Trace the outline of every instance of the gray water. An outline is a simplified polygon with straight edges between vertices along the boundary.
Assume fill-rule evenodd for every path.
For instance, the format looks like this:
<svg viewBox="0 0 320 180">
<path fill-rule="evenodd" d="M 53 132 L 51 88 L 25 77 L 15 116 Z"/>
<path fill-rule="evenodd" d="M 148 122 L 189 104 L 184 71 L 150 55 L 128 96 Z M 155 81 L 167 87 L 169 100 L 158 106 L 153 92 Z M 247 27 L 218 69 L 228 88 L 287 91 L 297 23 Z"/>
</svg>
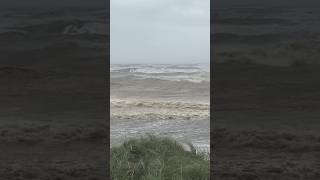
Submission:
<svg viewBox="0 0 320 180">
<path fill-rule="evenodd" d="M 139 137 L 150 134 L 174 138 L 182 143 L 186 143 L 190 142 L 200 150 L 209 151 L 210 137 L 209 98 L 210 91 L 209 64 L 177 65 L 150 65 L 152 64 L 134 65 L 111 65 L 111 98 L 110 102 L 111 108 L 111 145 L 115 146 L 130 138 Z"/>
</svg>

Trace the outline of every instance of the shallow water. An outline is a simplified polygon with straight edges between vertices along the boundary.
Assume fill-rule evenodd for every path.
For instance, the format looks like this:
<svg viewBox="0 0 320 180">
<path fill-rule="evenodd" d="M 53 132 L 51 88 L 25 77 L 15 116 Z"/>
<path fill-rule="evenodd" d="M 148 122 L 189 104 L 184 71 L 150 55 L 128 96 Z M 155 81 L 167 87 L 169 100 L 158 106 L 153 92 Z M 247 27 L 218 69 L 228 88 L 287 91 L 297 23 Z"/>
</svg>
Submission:
<svg viewBox="0 0 320 180">
<path fill-rule="evenodd" d="M 136 137 L 140 137 L 147 134 L 157 135 L 166 137 L 170 137 L 174 138 L 183 143 L 187 143 L 190 142 L 201 151 L 209 151 L 209 147 L 210 139 L 209 140 L 210 133 L 209 129 L 210 123 L 207 119 L 194 121 L 184 120 L 174 121 L 176 120 L 139 120 L 132 119 L 128 120 L 116 121 L 111 121 L 111 144 L 117 145 L 129 138 Z"/>
</svg>

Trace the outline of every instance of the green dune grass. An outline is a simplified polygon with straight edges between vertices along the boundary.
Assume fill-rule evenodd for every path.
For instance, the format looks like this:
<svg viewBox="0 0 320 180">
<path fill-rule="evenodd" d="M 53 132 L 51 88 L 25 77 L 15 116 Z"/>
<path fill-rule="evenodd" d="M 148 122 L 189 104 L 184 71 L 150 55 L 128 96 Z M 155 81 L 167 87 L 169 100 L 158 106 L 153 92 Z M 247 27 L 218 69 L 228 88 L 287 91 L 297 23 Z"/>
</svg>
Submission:
<svg viewBox="0 0 320 180">
<path fill-rule="evenodd" d="M 209 161 L 205 158 L 205 154 L 197 154 L 195 149 L 190 143 L 190 151 L 187 151 L 182 145 L 171 139 L 167 138 L 161 138 L 153 136 L 149 136 L 138 139 L 133 139 L 124 143 L 120 146 L 111 148 L 111 176 L 113 180 L 208 180 L 210 172 Z"/>
</svg>

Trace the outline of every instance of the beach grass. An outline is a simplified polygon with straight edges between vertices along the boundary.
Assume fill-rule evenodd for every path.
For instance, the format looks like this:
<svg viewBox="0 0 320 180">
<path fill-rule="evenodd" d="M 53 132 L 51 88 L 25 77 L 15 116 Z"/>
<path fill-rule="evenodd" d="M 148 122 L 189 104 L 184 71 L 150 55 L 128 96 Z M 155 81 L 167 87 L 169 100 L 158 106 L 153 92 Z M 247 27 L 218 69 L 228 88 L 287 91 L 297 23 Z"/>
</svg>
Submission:
<svg viewBox="0 0 320 180">
<path fill-rule="evenodd" d="M 189 143 L 189 150 L 188 150 L 176 141 L 169 138 L 164 138 L 151 135 L 148 136 L 129 140 L 125 142 L 120 146 L 111 148 L 110 156 L 111 164 L 111 176 L 112 180 L 208 180 L 210 172 L 209 161 L 204 153 L 197 153 L 196 149 Z"/>
</svg>

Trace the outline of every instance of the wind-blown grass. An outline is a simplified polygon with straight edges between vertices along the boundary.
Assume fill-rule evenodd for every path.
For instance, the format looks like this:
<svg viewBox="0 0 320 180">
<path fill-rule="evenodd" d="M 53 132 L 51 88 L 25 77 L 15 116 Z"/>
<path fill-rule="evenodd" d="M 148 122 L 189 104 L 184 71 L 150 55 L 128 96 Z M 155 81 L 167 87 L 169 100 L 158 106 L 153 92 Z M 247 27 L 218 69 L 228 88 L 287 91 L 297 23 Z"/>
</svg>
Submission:
<svg viewBox="0 0 320 180">
<path fill-rule="evenodd" d="M 187 151 L 182 145 L 171 139 L 167 138 L 161 138 L 153 136 L 143 137 L 144 138 L 130 140 L 124 143 L 119 147 L 111 148 L 111 178 L 114 180 L 208 180 L 210 172 L 209 161 L 206 159 L 204 154 L 197 154 L 195 149 L 190 143 L 190 151 Z"/>
</svg>

